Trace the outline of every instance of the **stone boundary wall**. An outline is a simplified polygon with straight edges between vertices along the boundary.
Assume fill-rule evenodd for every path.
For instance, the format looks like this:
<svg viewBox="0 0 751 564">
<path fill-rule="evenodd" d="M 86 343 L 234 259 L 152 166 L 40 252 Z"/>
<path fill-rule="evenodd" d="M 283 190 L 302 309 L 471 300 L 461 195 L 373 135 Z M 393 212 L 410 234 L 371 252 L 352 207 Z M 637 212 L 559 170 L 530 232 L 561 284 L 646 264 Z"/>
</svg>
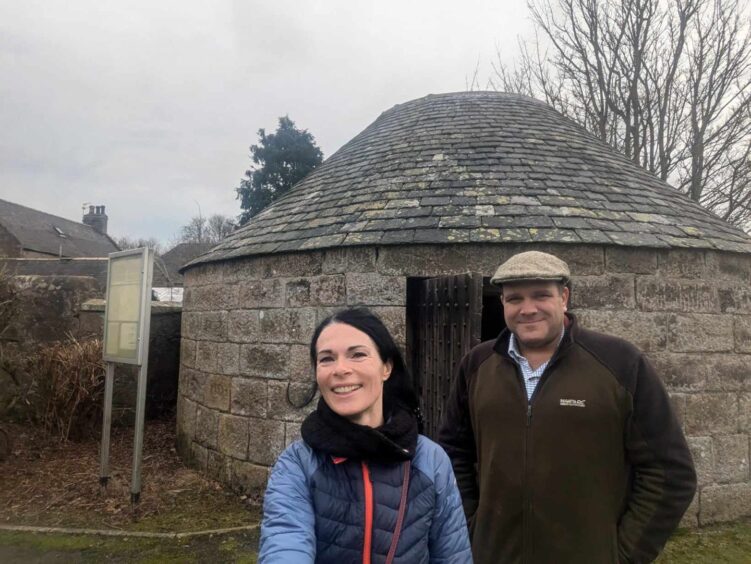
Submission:
<svg viewBox="0 0 751 564">
<path fill-rule="evenodd" d="M 270 467 L 286 445 L 299 437 L 299 424 L 315 404 L 295 410 L 287 400 L 299 401 L 309 392 L 312 378 L 308 357 L 308 341 L 316 324 L 330 313 L 346 305 L 367 305 L 382 317 L 403 347 L 406 333 L 406 277 L 447 275 L 473 271 L 490 276 L 501 261 L 522 250 L 543 250 L 557 254 L 569 263 L 573 274 L 572 308 L 585 326 L 625 337 L 645 351 L 664 379 L 690 442 L 698 474 L 700 488 L 683 524 L 694 527 L 751 515 L 751 477 L 749 466 L 751 427 L 751 256 L 690 249 L 662 250 L 574 245 L 479 245 L 363 247 L 249 258 L 197 267 L 187 271 L 183 310 L 180 378 L 178 397 L 178 447 L 184 458 L 216 479 L 258 496 L 263 491 Z"/>
<path fill-rule="evenodd" d="M 98 258 L 55 258 L 46 256 L 46 258 L 14 258 L 0 257 L 0 270 L 5 269 L 8 274 L 13 275 L 56 276 L 87 276 L 96 280 L 98 290 L 102 296 L 106 290 L 108 262 L 108 257 Z"/>
<path fill-rule="evenodd" d="M 146 418 L 151 419 L 174 413 L 177 397 L 180 350 L 180 335 L 182 308 L 180 304 L 151 301 L 151 311 L 147 376 Z M 113 397 L 113 411 L 120 416 L 115 418 L 122 424 L 133 425 L 135 421 L 135 408 L 137 404 L 137 388 L 139 367 L 134 365 L 116 364 Z M 103 340 L 104 334 L 104 314 L 106 302 L 104 299 L 93 299 L 81 304 L 80 319 L 81 333 L 86 336 Z"/>
<path fill-rule="evenodd" d="M 70 334 L 78 338 L 88 331 L 79 318 L 82 303 L 100 294 L 96 279 L 85 276 L 49 276 L 11 275 L 0 277 L 0 302 L 8 301 L 8 306 L 0 312 L 5 317 L 0 319 L 0 353 L 6 360 L 13 359 L 16 354 L 24 355 L 33 353 L 41 346 L 64 339 Z M 25 395 L 31 382 L 22 373 L 13 377 L 4 370 L 0 370 L 0 417 L 24 418 L 29 412 L 29 408 L 25 402 L 16 400 Z"/>
<path fill-rule="evenodd" d="M 86 329 L 81 326 L 79 314 L 82 303 L 89 299 L 99 297 L 102 291 L 93 277 L 85 276 L 55 275 L 11 275 L 8 279 L 14 291 L 14 301 L 10 324 L 7 330 L 0 338 L 0 342 L 11 348 L 15 347 L 28 352 L 38 345 L 64 339 L 68 333 L 78 337 Z"/>
<path fill-rule="evenodd" d="M 57 275 L 53 276 L 31 275 L 14 275 L 7 278 L 14 293 L 10 324 L 0 337 L 0 348 L 5 352 L 33 353 L 40 347 L 58 341 L 66 341 L 69 336 L 81 340 L 94 338 L 103 339 L 104 290 L 95 278 L 88 276 Z M 174 412 L 176 403 L 179 362 L 181 315 L 180 304 L 152 302 L 152 312 L 148 376 L 147 417 L 151 418 Z M 115 372 L 115 421 L 132 424 L 136 399 L 138 369 L 130 365 L 117 365 Z M 5 372 L 0 370 L 0 415 L 6 415 L 2 410 L 19 392 L 18 384 Z M 26 408 L 19 401 L 12 412 L 15 417 L 23 416 Z M 20 383 L 22 389 L 30 383 L 25 380 Z M 0 294 L 0 301 L 6 298 Z"/>
</svg>

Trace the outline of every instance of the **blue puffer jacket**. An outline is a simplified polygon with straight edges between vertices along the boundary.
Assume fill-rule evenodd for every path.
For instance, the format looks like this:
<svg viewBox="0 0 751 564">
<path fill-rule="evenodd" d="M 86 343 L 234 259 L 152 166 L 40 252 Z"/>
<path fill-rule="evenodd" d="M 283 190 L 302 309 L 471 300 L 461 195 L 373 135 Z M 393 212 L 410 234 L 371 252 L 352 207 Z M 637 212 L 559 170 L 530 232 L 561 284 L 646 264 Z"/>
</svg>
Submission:
<svg viewBox="0 0 751 564">
<path fill-rule="evenodd" d="M 287 447 L 274 466 L 265 495 L 259 559 L 259 564 L 362 563 L 366 533 L 366 491 L 364 476 L 369 475 L 372 486 L 372 534 L 371 563 L 384 564 L 391 544 L 399 507 L 404 469 L 403 464 L 363 463 L 359 461 L 335 459 L 314 450 L 301 440 Z M 402 564 L 437 563 L 455 564 L 472 563 L 472 558 L 465 518 L 449 458 L 439 446 L 423 436 L 419 436 L 414 457 L 411 464 L 407 507 L 394 561 Z"/>
</svg>

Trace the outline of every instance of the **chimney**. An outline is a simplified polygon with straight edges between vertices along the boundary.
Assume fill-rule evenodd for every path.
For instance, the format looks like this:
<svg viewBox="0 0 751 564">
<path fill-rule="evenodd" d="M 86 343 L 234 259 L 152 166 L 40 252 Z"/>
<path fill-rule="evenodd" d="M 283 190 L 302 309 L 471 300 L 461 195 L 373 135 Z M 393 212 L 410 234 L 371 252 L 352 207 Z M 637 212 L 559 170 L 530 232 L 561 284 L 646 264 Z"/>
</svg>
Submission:
<svg viewBox="0 0 751 564">
<path fill-rule="evenodd" d="M 90 205 L 89 210 L 83 217 L 82 223 L 90 226 L 95 230 L 103 235 L 107 235 L 107 227 L 108 217 L 105 213 L 105 205 L 98 206 Z"/>
</svg>

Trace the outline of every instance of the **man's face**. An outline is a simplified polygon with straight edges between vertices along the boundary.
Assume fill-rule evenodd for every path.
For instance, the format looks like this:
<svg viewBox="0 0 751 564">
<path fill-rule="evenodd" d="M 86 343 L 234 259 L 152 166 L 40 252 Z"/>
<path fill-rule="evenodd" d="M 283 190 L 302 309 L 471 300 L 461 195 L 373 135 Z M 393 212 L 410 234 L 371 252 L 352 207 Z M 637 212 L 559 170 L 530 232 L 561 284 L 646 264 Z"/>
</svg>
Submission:
<svg viewBox="0 0 751 564">
<path fill-rule="evenodd" d="M 544 349 L 550 347 L 555 348 L 563 328 L 564 320 L 569 294 L 568 288 L 561 289 L 560 285 L 554 282 L 545 282 L 526 281 L 522 282 L 503 284 L 501 300 L 504 308 L 504 316 L 507 326 L 516 336 L 523 349 Z"/>
</svg>

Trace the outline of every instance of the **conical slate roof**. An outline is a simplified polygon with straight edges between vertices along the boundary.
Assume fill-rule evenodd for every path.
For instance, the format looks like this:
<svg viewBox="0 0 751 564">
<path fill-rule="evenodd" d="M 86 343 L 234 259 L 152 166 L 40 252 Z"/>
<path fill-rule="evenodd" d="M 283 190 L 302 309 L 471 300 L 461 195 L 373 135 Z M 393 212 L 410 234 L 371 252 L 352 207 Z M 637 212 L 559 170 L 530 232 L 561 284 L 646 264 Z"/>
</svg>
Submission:
<svg viewBox="0 0 751 564">
<path fill-rule="evenodd" d="M 392 107 L 285 195 L 193 264 L 259 254 L 353 245 L 494 242 L 547 242 L 611 244 L 640 247 L 694 247 L 751 253 L 751 237 L 721 220 L 636 165 L 542 102 L 519 95 L 490 92 L 465 92 L 429 96 Z"/>
</svg>

